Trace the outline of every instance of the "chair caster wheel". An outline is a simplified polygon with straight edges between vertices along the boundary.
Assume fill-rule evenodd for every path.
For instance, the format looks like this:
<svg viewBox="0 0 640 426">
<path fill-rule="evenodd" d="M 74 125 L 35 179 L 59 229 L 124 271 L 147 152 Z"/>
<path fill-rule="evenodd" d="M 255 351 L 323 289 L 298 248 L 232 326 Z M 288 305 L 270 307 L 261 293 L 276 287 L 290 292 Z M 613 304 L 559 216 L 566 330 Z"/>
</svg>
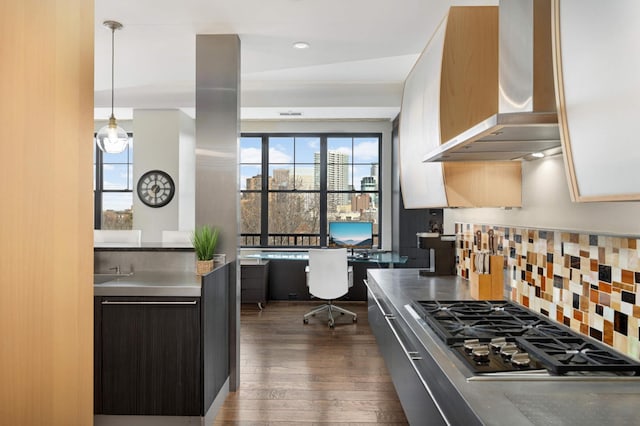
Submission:
<svg viewBox="0 0 640 426">
<path fill-rule="evenodd" d="M 308 324 L 309 320 L 308 322 L 308 319 L 303 319 L 303 323 L 306 324 Z"/>
<path fill-rule="evenodd" d="M 354 317 L 353 319 L 353 323 L 357 323 L 357 317 Z"/>
<path fill-rule="evenodd" d="M 334 327 L 334 323 L 330 322 L 329 323 L 329 327 L 333 329 Z"/>
</svg>

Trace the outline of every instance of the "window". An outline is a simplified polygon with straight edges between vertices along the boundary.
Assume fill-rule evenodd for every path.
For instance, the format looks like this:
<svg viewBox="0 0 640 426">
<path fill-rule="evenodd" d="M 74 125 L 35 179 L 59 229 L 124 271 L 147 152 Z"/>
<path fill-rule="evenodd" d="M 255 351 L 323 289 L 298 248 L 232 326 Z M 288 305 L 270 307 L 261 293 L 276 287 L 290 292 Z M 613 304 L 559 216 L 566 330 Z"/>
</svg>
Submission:
<svg viewBox="0 0 640 426">
<path fill-rule="evenodd" d="M 94 145 L 94 229 L 132 229 L 133 181 L 132 171 L 133 159 L 133 137 L 129 134 L 130 139 L 127 147 L 122 153 L 116 154 L 104 153 Z"/>
<path fill-rule="evenodd" d="M 241 139 L 240 167 L 241 183 L 241 225 L 242 247 L 315 247 L 327 245 L 327 223 L 331 221 L 371 221 L 374 225 L 374 246 L 379 247 L 378 231 L 380 190 L 378 185 L 381 134 L 359 135 L 299 134 L 291 135 L 269 134 L 262 135 L 246 134 Z"/>
</svg>

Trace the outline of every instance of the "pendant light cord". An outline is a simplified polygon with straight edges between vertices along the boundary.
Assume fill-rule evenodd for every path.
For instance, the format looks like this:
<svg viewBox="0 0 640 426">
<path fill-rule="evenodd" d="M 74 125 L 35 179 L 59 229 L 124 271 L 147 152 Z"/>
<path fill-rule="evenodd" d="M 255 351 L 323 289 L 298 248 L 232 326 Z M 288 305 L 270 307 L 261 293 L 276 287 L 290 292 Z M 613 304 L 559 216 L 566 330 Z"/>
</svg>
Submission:
<svg viewBox="0 0 640 426">
<path fill-rule="evenodd" d="M 112 73 L 111 80 L 111 117 L 114 117 L 114 40 L 115 28 L 112 27 L 112 36 L 111 45 L 112 43 L 111 60 L 112 64 L 111 69 L 111 75 Z"/>
</svg>

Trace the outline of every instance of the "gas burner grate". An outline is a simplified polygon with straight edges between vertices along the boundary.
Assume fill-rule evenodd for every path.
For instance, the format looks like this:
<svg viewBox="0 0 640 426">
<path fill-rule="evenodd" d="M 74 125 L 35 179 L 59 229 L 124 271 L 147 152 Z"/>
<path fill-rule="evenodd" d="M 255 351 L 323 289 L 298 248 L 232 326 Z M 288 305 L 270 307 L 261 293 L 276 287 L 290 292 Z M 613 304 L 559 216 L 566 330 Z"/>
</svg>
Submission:
<svg viewBox="0 0 640 426">
<path fill-rule="evenodd" d="M 457 318 L 450 320 L 441 320 L 434 326 L 440 329 L 444 329 L 442 334 L 446 334 L 445 341 L 449 344 L 461 342 L 467 339 L 475 338 L 489 340 L 494 337 L 515 337 L 534 332 L 534 328 L 526 323 L 510 317 L 500 318 L 490 318 L 483 319 L 466 317 L 461 319 Z"/>
<path fill-rule="evenodd" d="M 415 302 L 423 312 L 429 315 L 441 316 L 474 315 L 498 315 L 507 314 L 516 315 L 527 314 L 527 311 L 508 301 L 499 300 L 493 301 L 439 301 L 421 301 Z"/>
<path fill-rule="evenodd" d="M 462 342 L 466 339 L 475 338 L 489 340 L 494 337 L 543 336 L 574 336 L 561 328 L 550 323 L 536 314 L 507 301 L 420 301 L 414 303 L 421 316 L 440 337 L 449 345 Z"/>
<path fill-rule="evenodd" d="M 626 357 L 595 341 L 588 341 L 584 338 L 578 337 L 526 337 L 515 339 L 518 345 L 531 354 L 535 355 L 553 374 L 560 375 L 572 372 L 631 372 L 635 375 L 640 375 L 640 363 Z"/>
</svg>

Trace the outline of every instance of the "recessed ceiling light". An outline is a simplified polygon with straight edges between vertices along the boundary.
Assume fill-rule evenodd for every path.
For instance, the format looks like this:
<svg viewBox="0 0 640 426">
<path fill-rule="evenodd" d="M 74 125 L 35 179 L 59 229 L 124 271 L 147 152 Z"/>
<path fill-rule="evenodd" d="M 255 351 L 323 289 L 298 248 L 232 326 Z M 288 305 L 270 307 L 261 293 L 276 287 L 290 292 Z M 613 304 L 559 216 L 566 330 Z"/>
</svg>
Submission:
<svg viewBox="0 0 640 426">
<path fill-rule="evenodd" d="M 293 45 L 294 48 L 299 49 L 306 49 L 310 47 L 309 43 L 302 41 L 298 41 L 300 42 L 295 42 Z"/>
<path fill-rule="evenodd" d="M 538 158 L 543 158 L 544 156 L 545 155 L 541 152 L 535 152 L 531 154 L 533 157 Z"/>
</svg>

